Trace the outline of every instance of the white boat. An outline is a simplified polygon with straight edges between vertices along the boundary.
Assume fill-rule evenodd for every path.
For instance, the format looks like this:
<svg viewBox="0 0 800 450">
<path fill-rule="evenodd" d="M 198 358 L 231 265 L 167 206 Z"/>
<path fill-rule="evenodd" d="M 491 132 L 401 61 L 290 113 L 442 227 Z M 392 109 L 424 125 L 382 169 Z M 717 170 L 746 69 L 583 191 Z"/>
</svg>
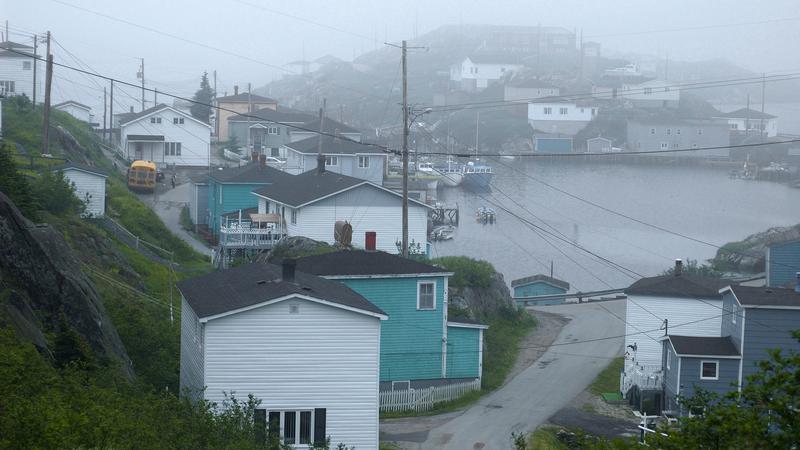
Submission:
<svg viewBox="0 0 800 450">
<path fill-rule="evenodd" d="M 432 241 L 438 241 L 449 240 L 453 239 L 455 231 L 455 227 L 451 225 L 444 225 L 436 227 L 432 231 L 430 237 Z"/>
<path fill-rule="evenodd" d="M 451 160 L 448 160 L 446 164 L 438 165 L 433 168 L 441 175 L 441 182 L 448 187 L 457 187 L 462 183 L 464 175 L 463 172 L 463 165 L 462 165 Z"/>
</svg>

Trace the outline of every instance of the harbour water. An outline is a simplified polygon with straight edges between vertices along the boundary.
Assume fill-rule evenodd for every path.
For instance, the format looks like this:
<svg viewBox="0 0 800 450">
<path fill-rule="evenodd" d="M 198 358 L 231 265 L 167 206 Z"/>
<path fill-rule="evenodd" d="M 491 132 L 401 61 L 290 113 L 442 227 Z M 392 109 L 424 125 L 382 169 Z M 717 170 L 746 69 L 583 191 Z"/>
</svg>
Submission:
<svg viewBox="0 0 800 450">
<path fill-rule="evenodd" d="M 501 205 L 533 224 L 641 275 L 657 275 L 671 266 L 675 258 L 705 260 L 715 256 L 716 248 L 650 227 L 613 214 L 559 192 L 541 183 L 547 183 L 581 198 L 648 223 L 718 246 L 775 226 L 785 226 L 800 223 L 800 190 L 772 182 L 730 179 L 727 169 L 565 162 L 518 158 L 489 161 L 495 172 L 492 192 L 475 193 L 456 188 L 441 189 L 438 198 L 448 204 L 457 204 L 461 209 L 461 223 L 452 240 L 434 243 L 432 256 L 463 255 L 487 260 L 504 274 L 507 284 L 513 279 L 537 273 L 548 273 L 553 262 L 555 276 L 571 283 L 572 289 L 584 291 L 629 286 L 638 276 L 614 267 L 558 239 L 532 228 L 496 205 Z M 481 206 L 493 207 L 497 214 L 497 223 L 484 225 L 474 220 L 474 212 Z"/>
</svg>

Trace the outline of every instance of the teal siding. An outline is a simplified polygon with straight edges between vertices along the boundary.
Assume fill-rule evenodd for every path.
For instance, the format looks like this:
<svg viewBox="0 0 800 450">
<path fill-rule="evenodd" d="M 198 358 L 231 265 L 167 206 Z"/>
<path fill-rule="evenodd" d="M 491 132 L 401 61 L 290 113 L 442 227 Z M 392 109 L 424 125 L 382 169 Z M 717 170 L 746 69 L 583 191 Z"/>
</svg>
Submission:
<svg viewBox="0 0 800 450">
<path fill-rule="evenodd" d="M 518 286 L 514 288 L 514 297 L 528 297 L 542 295 L 549 295 L 562 294 L 566 292 L 565 290 L 544 282 L 535 282 L 529 284 Z"/>
<path fill-rule="evenodd" d="M 208 204 L 211 217 L 210 218 L 209 227 L 215 235 L 219 233 L 220 216 L 226 213 L 235 211 L 242 209 L 254 208 L 258 206 L 258 198 L 252 194 L 253 190 L 265 185 L 253 183 L 249 184 L 222 184 L 210 179 L 208 190 Z M 222 201 L 220 201 L 220 189 L 222 192 Z"/>
<path fill-rule="evenodd" d="M 536 151 L 542 153 L 570 153 L 573 151 L 571 138 L 536 138 Z"/>
<path fill-rule="evenodd" d="M 800 271 L 800 240 L 773 245 L 768 248 L 767 257 L 767 284 L 771 287 L 785 287 L 791 282 L 795 280 L 796 273 Z"/>
<path fill-rule="evenodd" d="M 441 378 L 442 360 L 443 312 L 447 306 L 443 301 L 445 277 L 433 277 L 429 278 L 381 278 L 340 280 L 346 285 L 366 298 L 389 315 L 389 320 L 382 322 L 381 329 L 380 381 L 391 381 L 414 380 Z M 436 310 L 417 310 L 417 281 L 436 281 Z"/>
<path fill-rule="evenodd" d="M 447 365 L 446 376 L 449 378 L 476 378 L 480 376 L 479 369 L 480 330 L 473 328 L 451 327 L 449 325 L 447 339 L 447 357 L 446 361 Z"/>
</svg>

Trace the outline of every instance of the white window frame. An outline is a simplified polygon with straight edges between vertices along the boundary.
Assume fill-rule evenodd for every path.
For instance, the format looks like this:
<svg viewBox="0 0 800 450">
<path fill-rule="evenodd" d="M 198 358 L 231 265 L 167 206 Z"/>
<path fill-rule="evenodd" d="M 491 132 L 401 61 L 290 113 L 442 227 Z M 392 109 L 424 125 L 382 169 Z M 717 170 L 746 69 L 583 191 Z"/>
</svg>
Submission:
<svg viewBox="0 0 800 450">
<path fill-rule="evenodd" d="M 368 156 L 359 156 L 358 159 L 358 167 L 364 169 L 369 168 L 370 164 L 370 157 Z"/>
<path fill-rule="evenodd" d="M 292 413 L 296 414 L 294 443 L 290 443 L 296 449 L 308 448 L 313 444 L 315 425 L 315 413 L 314 409 L 282 410 L 272 410 L 266 409 L 267 426 L 266 435 L 269 436 L 269 419 L 270 413 L 279 413 L 279 434 L 281 441 L 288 443 L 284 434 L 285 424 L 285 418 L 287 413 Z M 309 444 L 300 444 L 300 422 L 301 412 L 310 412 Z"/>
<path fill-rule="evenodd" d="M 560 107 L 559 110 L 559 114 L 562 115 L 568 115 L 568 108 L 566 107 Z"/>
<path fill-rule="evenodd" d="M 292 208 L 290 214 L 290 221 L 292 225 L 296 225 L 297 223 L 297 210 L 296 208 Z"/>
<path fill-rule="evenodd" d="M 436 310 L 436 294 L 437 286 L 435 280 L 429 281 L 423 281 L 421 280 L 417 282 L 417 310 Z M 422 285 L 433 285 L 433 303 L 432 307 L 428 308 L 428 307 L 422 308 L 420 302 L 421 298 L 420 293 L 420 289 Z"/>
<path fill-rule="evenodd" d="M 667 351 L 666 364 L 666 366 L 667 370 L 671 370 L 671 357 L 672 353 L 671 351 Z"/>
<path fill-rule="evenodd" d="M 650 134 L 652 135 L 656 134 L 656 128 L 650 128 Z"/>
<path fill-rule="evenodd" d="M 736 324 L 736 322 L 737 308 L 735 304 L 733 306 L 732 304 L 731 317 L 731 322 L 734 324 Z"/>
<path fill-rule="evenodd" d="M 23 70 L 27 71 L 32 69 L 32 62 L 30 61 L 23 61 Z"/>
<path fill-rule="evenodd" d="M 667 142 L 661 142 L 660 145 L 660 149 L 662 150 L 666 150 L 670 147 L 669 146 Z"/>
<path fill-rule="evenodd" d="M 339 164 L 339 157 L 336 155 L 329 155 L 325 156 L 325 166 L 328 167 L 337 167 Z"/>
<path fill-rule="evenodd" d="M 552 115 L 552 107 L 544 107 L 543 110 L 543 114 L 546 115 Z"/>
<path fill-rule="evenodd" d="M 700 365 L 700 380 L 719 380 L 719 360 L 701 360 Z M 705 377 L 703 373 L 704 373 L 704 365 L 707 363 L 711 363 L 715 364 L 715 377 Z"/>
</svg>

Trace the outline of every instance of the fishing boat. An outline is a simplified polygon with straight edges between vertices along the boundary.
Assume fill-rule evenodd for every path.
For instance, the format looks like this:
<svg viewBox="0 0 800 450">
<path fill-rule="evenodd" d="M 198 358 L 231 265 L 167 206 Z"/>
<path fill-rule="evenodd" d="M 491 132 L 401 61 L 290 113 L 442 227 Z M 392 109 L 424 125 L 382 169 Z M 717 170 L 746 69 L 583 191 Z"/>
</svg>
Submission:
<svg viewBox="0 0 800 450">
<path fill-rule="evenodd" d="M 486 207 L 487 206 L 482 206 L 476 210 L 476 219 L 479 223 L 486 224 L 494 224 L 496 220 L 496 214 L 494 209 Z"/>
<path fill-rule="evenodd" d="M 468 188 L 477 189 L 485 189 L 489 188 L 493 175 L 493 170 L 491 166 L 475 161 L 469 161 L 463 168 L 463 185 Z"/>
<path fill-rule="evenodd" d="M 449 240 L 453 239 L 456 227 L 449 225 L 444 225 L 442 226 L 438 226 L 432 230 L 430 237 L 431 241 L 440 241 Z"/>
<path fill-rule="evenodd" d="M 457 187 L 462 183 L 464 175 L 463 174 L 463 165 L 452 160 L 451 158 L 446 163 L 434 166 L 434 170 L 440 174 L 443 185 L 449 187 Z"/>
</svg>

